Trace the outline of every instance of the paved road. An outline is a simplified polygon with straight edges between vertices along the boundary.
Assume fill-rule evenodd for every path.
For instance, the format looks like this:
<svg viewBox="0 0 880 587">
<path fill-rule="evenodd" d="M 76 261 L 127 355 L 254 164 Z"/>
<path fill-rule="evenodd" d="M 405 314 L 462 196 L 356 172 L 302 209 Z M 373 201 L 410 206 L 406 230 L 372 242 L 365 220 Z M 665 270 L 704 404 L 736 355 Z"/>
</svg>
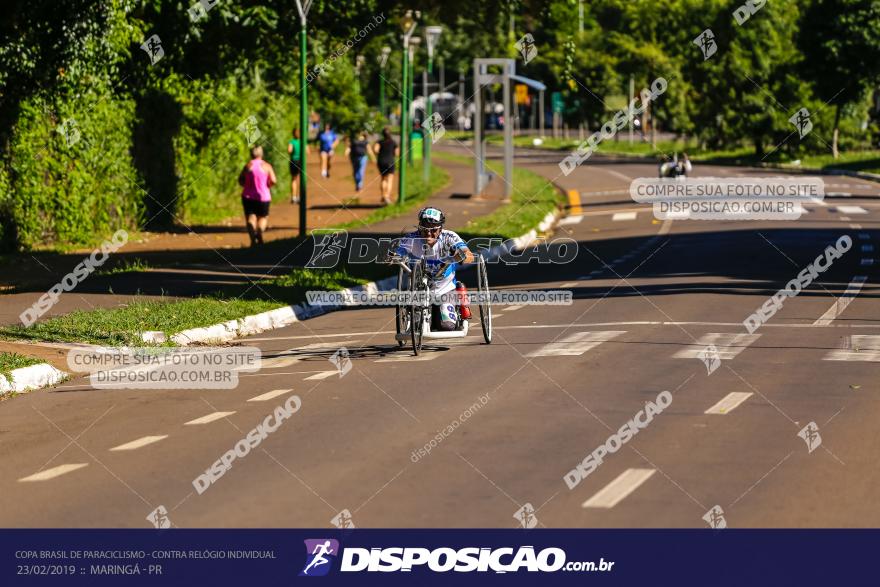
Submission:
<svg viewBox="0 0 880 587">
<path fill-rule="evenodd" d="M 794 222 L 655 221 L 649 209 L 632 203 L 625 191 L 632 177 L 655 176 L 654 164 L 596 162 L 556 180 L 565 188 L 581 189 L 590 205 L 581 220 L 561 225 L 559 232 L 580 242 L 578 258 L 568 266 L 491 266 L 491 279 L 496 286 L 527 289 L 572 289 L 575 301 L 569 307 L 496 307 L 494 344 L 486 346 L 478 336 L 431 346 L 417 359 L 394 345 L 392 313 L 388 308 L 338 312 L 247 340 L 261 348 L 267 364 L 232 391 L 104 391 L 91 389 L 83 380 L 0 403 L 0 495 L 5 496 L 0 525 L 15 527 L 145 527 L 147 514 L 161 504 L 178 527 L 326 527 L 344 509 L 358 527 L 517 527 L 516 512 L 528 504 L 540 524 L 550 527 L 707 527 L 703 516 L 717 505 L 729 527 L 867 527 L 880 525 L 878 454 L 880 324 L 877 320 L 878 186 L 849 178 L 826 178 L 831 196 Z M 741 322 L 842 234 L 851 235 L 854 247 L 750 337 Z M 303 407 L 201 495 L 191 482 L 293 394 L 300 397 Z M 672 403 L 570 490 L 563 477 L 630 420 L 646 421 L 640 412 L 668 390 Z M 551 177 L 558 175 L 555 156 L 525 153 L 519 162 Z M 350 351 L 352 369 L 341 379 L 329 359 L 342 346 Z M 711 374 L 698 354 L 712 343 L 722 362 Z M 698 167 L 698 175 L 733 175 L 736 169 Z M 812 422 L 811 446 L 797 434 Z"/>
</svg>

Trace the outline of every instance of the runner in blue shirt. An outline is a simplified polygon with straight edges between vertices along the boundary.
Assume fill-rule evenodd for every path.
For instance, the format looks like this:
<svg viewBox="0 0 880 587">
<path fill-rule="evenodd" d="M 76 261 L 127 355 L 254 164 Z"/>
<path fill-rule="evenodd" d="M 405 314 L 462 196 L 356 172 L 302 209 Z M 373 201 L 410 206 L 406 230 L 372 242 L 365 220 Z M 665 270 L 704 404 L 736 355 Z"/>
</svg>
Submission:
<svg viewBox="0 0 880 587">
<path fill-rule="evenodd" d="M 338 144 L 339 140 L 338 136 L 332 129 L 330 123 L 325 123 L 324 130 L 318 135 L 318 139 L 320 151 L 322 176 L 326 178 L 330 177 L 331 162 L 334 151 Z"/>
</svg>

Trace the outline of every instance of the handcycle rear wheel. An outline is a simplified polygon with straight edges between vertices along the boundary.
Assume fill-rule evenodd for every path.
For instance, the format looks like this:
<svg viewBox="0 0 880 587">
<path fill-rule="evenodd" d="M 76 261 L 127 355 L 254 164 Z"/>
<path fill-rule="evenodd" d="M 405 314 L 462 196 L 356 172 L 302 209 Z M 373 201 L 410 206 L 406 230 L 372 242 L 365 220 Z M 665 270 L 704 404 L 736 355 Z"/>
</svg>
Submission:
<svg viewBox="0 0 880 587">
<path fill-rule="evenodd" d="M 486 264 L 485 260 L 481 254 L 478 258 L 477 274 L 478 284 L 480 320 L 485 342 L 491 345 L 492 337 L 492 319 L 491 306 L 489 298 L 489 289 Z"/>
</svg>

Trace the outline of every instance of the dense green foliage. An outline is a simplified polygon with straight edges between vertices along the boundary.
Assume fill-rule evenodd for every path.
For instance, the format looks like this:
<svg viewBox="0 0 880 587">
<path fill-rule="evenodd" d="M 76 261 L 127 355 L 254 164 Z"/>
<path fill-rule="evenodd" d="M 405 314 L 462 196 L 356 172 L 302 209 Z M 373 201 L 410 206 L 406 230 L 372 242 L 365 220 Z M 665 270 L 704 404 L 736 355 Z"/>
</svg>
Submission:
<svg viewBox="0 0 880 587">
<path fill-rule="evenodd" d="M 199 15 L 197 0 L 8 0 L 0 27 L 0 250 L 71 246 L 101 240 L 117 229 L 211 222 L 237 212 L 237 172 L 247 158 L 248 142 L 238 126 L 252 115 L 271 163 L 283 167 L 286 140 L 298 119 L 299 23 L 295 0 L 203 1 L 210 9 Z M 832 142 L 850 150 L 878 144 L 877 108 L 872 102 L 880 76 L 880 3 L 876 0 L 792 0 L 751 4 L 756 11 L 739 23 L 749 4 L 722 0 L 584 0 L 581 32 L 578 0 L 462 0 L 407 2 L 385 0 L 315 1 L 309 15 L 309 102 L 313 110 L 344 132 L 366 127 L 378 130 L 379 58 L 383 45 L 393 49 L 384 72 L 387 103 L 392 111 L 400 99 L 400 16 L 404 9 L 422 9 L 419 33 L 427 23 L 445 26 L 435 57 L 435 70 L 444 69 L 447 85 L 470 73 L 474 57 L 516 57 L 518 73 L 540 80 L 564 96 L 564 123 L 596 129 L 625 104 L 631 77 L 638 92 L 662 75 L 669 89 L 651 105 L 647 123 L 712 149 L 753 149 L 758 158 L 781 159 L 832 152 Z M 801 139 L 789 119 L 802 107 L 810 111 L 813 131 Z M 526 33 L 533 34 L 538 55 L 525 65 L 514 44 Z M 711 28 L 717 52 L 706 60 L 694 40 Z M 141 44 L 158 34 L 164 55 L 153 64 Z M 414 59 L 418 79 L 426 61 L 423 47 Z"/>
</svg>

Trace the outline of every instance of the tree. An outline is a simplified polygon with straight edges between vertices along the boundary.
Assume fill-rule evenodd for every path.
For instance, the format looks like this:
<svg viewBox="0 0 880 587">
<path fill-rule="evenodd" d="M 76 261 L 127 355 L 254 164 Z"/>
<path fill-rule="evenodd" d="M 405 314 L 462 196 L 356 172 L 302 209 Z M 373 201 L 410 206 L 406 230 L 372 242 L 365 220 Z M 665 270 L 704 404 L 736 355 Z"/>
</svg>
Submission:
<svg viewBox="0 0 880 587">
<path fill-rule="evenodd" d="M 813 0 L 805 11 L 801 24 L 798 44 L 804 56 L 802 71 L 805 78 L 810 80 L 818 95 L 825 103 L 834 103 L 835 111 L 833 130 L 832 150 L 834 158 L 838 158 L 839 127 L 842 108 L 862 98 L 868 89 L 877 85 L 880 76 L 880 2 L 873 0 Z"/>
</svg>

